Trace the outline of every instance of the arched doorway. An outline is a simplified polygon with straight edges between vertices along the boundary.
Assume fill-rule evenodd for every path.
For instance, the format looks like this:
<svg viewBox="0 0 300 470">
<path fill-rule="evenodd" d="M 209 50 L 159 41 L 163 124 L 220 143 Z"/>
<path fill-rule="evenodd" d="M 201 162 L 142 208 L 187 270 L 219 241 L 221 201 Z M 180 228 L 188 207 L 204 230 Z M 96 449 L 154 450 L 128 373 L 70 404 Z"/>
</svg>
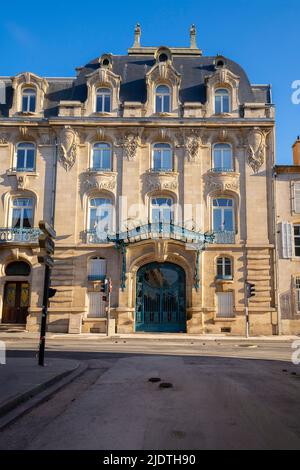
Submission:
<svg viewBox="0 0 300 470">
<path fill-rule="evenodd" d="M 186 332 L 186 278 L 184 270 L 180 266 L 170 263 L 151 263 L 140 268 L 137 274 L 136 320 L 136 332 L 164 332 L 169 333 Z"/>
<path fill-rule="evenodd" d="M 4 291 L 3 308 L 2 323 L 7 324 L 26 324 L 27 314 L 28 316 L 28 310 L 30 303 L 30 288 L 29 284 L 26 280 L 22 281 L 17 281 L 13 280 L 14 277 L 28 277 L 31 272 L 30 266 L 25 262 L 21 261 L 19 262 L 11 262 L 6 268 L 5 273 L 8 278 L 12 278 L 12 281 L 8 280 L 5 285 Z"/>
</svg>

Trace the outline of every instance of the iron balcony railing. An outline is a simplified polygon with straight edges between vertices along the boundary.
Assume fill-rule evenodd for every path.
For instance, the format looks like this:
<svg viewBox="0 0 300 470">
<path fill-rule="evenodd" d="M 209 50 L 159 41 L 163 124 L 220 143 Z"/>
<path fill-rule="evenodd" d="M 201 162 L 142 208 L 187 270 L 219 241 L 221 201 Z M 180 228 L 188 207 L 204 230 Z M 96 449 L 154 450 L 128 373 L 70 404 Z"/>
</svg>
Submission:
<svg viewBox="0 0 300 470">
<path fill-rule="evenodd" d="M 39 229 L 33 228 L 0 228 L 0 243 L 38 243 L 39 237 L 41 233 Z"/>
<path fill-rule="evenodd" d="M 87 170 L 88 173 L 95 173 L 99 172 L 100 174 L 100 172 L 107 173 L 112 172 L 112 169 L 110 168 L 99 167 L 95 166 L 96 167 L 89 167 Z"/>
<path fill-rule="evenodd" d="M 235 232 L 231 231 L 221 231 L 219 232 L 213 232 L 214 234 L 214 239 L 213 243 L 216 244 L 235 244 Z"/>
<path fill-rule="evenodd" d="M 19 172 L 22 173 L 20 172 L 34 173 L 35 171 L 35 169 L 33 168 L 21 168 L 13 167 L 8 170 L 9 173 L 15 173 Z"/>
<path fill-rule="evenodd" d="M 228 168 L 216 167 L 218 168 L 213 168 L 209 171 L 212 173 L 233 173 L 234 171 L 234 169 L 232 168 Z"/>
</svg>

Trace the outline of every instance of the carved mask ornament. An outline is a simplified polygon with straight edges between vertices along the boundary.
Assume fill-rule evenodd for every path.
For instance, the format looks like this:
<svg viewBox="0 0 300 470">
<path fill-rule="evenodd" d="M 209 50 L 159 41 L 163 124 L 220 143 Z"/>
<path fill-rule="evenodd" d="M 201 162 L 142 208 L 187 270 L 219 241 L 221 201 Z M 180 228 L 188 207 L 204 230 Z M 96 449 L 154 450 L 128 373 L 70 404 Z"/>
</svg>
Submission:
<svg viewBox="0 0 300 470">
<path fill-rule="evenodd" d="M 77 144 L 78 138 L 76 132 L 69 126 L 65 126 L 61 132 L 60 135 L 59 158 L 62 165 L 66 171 L 70 171 L 74 165 L 76 161 L 78 150 L 78 142 Z"/>
</svg>

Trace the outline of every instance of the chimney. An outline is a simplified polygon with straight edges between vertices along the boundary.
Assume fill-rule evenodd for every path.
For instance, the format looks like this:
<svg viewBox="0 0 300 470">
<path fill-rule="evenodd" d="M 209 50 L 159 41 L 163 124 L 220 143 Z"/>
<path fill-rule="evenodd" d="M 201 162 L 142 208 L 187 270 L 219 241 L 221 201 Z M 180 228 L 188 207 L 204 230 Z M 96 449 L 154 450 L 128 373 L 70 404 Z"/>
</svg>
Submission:
<svg viewBox="0 0 300 470">
<path fill-rule="evenodd" d="M 135 28 L 134 35 L 134 43 L 133 48 L 140 48 L 141 46 L 141 27 L 139 23 L 137 23 Z"/>
<path fill-rule="evenodd" d="M 193 24 L 190 29 L 190 48 L 193 49 L 197 49 L 196 34 L 197 34 L 196 30 L 196 26 Z"/>
<path fill-rule="evenodd" d="M 293 146 L 293 159 L 294 165 L 300 166 L 300 137 L 299 135 L 296 141 Z"/>
</svg>

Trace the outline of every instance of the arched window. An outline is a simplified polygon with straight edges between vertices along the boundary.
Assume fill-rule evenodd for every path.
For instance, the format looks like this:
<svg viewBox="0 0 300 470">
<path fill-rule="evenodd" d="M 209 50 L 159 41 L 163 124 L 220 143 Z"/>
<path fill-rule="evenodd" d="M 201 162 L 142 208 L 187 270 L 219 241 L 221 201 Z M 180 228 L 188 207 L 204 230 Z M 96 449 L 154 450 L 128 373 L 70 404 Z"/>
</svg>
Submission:
<svg viewBox="0 0 300 470">
<path fill-rule="evenodd" d="M 215 113 L 218 114 L 229 113 L 230 111 L 230 95 L 228 90 L 226 89 L 220 89 L 222 88 L 215 90 Z"/>
<path fill-rule="evenodd" d="M 160 85 L 156 87 L 156 113 L 169 113 L 171 109 L 171 94 L 170 89 L 168 86 L 164 85 Z"/>
<path fill-rule="evenodd" d="M 89 201 L 89 230 L 92 232 L 96 232 L 98 239 L 106 239 L 108 232 L 112 231 L 112 218 L 113 208 L 111 199 L 100 197 L 95 198 L 91 198 Z"/>
<path fill-rule="evenodd" d="M 111 111 L 111 90 L 108 88 L 98 88 L 96 94 L 96 112 L 101 113 L 110 113 Z"/>
<path fill-rule="evenodd" d="M 218 232 L 234 232 L 235 228 L 234 213 L 234 203 L 232 199 L 222 198 L 217 198 L 213 200 L 213 231 Z"/>
<path fill-rule="evenodd" d="M 172 171 L 173 169 L 173 159 L 171 146 L 168 144 L 160 143 L 153 145 L 152 167 L 153 171 Z"/>
<path fill-rule="evenodd" d="M 31 198 L 13 198 L 11 202 L 11 227 L 21 229 L 33 228 L 33 222 L 34 200 Z"/>
<path fill-rule="evenodd" d="M 232 266 L 232 262 L 231 258 L 223 257 L 219 257 L 217 260 L 217 279 L 231 280 L 233 277 Z"/>
<path fill-rule="evenodd" d="M 110 171 L 112 168 L 112 154 L 111 145 L 107 143 L 97 143 L 93 145 L 92 156 L 92 169 L 96 171 Z"/>
<path fill-rule="evenodd" d="M 217 172 L 228 171 L 233 171 L 233 166 L 232 149 L 230 145 L 228 144 L 216 144 L 213 148 L 213 170 Z"/>
<path fill-rule="evenodd" d="M 88 262 L 88 280 L 91 281 L 95 281 L 104 280 L 106 276 L 107 264 L 106 260 L 102 258 L 97 257 L 90 259 Z"/>
<path fill-rule="evenodd" d="M 24 88 L 22 92 L 22 112 L 25 113 L 34 113 L 36 110 L 36 90 L 33 88 Z"/>
<path fill-rule="evenodd" d="M 150 215 L 150 219 L 152 223 L 165 223 L 167 224 L 174 223 L 174 209 L 173 207 L 174 203 L 173 198 L 161 196 L 156 197 L 151 197 L 151 205 L 150 209 L 151 213 Z"/>
<path fill-rule="evenodd" d="M 34 144 L 30 143 L 23 142 L 18 144 L 17 143 L 16 154 L 16 170 L 21 172 L 26 171 L 27 171 L 31 172 L 35 170 L 36 156 L 36 148 Z"/>
<path fill-rule="evenodd" d="M 21 261 L 18 261 L 8 264 L 5 270 L 6 276 L 29 276 L 31 272 L 31 268 L 29 264 L 25 262 Z"/>
</svg>

